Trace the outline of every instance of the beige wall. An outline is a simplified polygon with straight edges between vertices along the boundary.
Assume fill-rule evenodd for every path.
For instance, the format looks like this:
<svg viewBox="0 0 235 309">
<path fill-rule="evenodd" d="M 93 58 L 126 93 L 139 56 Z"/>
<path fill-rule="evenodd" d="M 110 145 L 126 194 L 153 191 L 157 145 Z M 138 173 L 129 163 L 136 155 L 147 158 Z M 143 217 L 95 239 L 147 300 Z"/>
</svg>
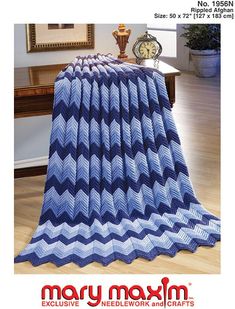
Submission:
<svg viewBox="0 0 235 309">
<path fill-rule="evenodd" d="M 78 55 L 90 54 L 95 53 L 111 53 L 115 56 L 118 55 L 118 47 L 112 35 L 113 30 L 117 29 L 118 24 L 95 24 L 95 48 L 86 50 L 74 50 L 56 51 L 33 53 L 26 53 L 26 37 L 25 24 L 16 24 L 15 27 L 15 67 L 29 66 L 38 65 L 49 64 L 66 63 L 70 62 Z M 126 27 L 129 27 L 132 31 L 126 51 L 129 56 L 133 57 L 132 51 L 132 47 L 137 37 L 144 33 L 146 30 L 146 24 L 126 24 Z"/>
<path fill-rule="evenodd" d="M 177 46 L 177 57 L 175 58 L 169 58 L 161 57 L 162 60 L 175 67 L 183 71 L 192 71 L 193 69 L 192 63 L 191 63 L 189 55 L 189 48 L 185 47 L 185 38 L 181 37 L 181 35 L 184 31 L 183 26 L 185 25 L 183 24 L 177 24 L 177 40 L 176 38 Z"/>
</svg>

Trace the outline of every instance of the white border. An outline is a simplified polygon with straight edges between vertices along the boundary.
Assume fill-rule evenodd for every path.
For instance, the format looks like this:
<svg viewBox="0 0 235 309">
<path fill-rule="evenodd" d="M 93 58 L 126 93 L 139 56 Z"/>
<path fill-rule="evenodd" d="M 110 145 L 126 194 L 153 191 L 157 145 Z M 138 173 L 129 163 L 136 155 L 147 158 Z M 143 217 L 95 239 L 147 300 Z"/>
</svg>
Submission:
<svg viewBox="0 0 235 309">
<path fill-rule="evenodd" d="M 147 275 L 65 275 L 14 275 L 13 254 L 13 224 L 14 220 L 13 205 L 13 100 L 13 23 L 73 22 L 86 23 L 154 23 L 153 12 L 170 11 L 179 12 L 197 4 L 197 1 L 185 0 L 172 1 L 168 0 L 163 1 L 151 0 L 144 2 L 128 1 L 123 2 L 111 1 L 101 1 L 86 2 L 72 0 L 68 2 L 62 1 L 48 1 L 42 0 L 38 2 L 21 0 L 23 1 L 5 2 L 1 21 L 1 66 L 0 82 L 1 88 L 0 137 L 1 144 L 0 159 L 1 165 L 1 181 L 0 190 L 1 196 L 0 237 L 0 278 L 1 308 L 33 309 L 40 308 L 40 288 L 44 283 L 79 284 L 92 283 L 105 285 L 124 281 L 129 284 L 146 282 L 153 283 L 163 276 Z M 234 124 L 235 120 L 234 77 L 234 49 L 233 44 L 234 28 L 234 21 L 224 20 L 222 24 L 222 92 L 221 96 L 222 118 L 222 221 L 223 228 L 222 239 L 222 275 L 175 275 L 170 277 L 178 282 L 188 280 L 192 281 L 197 304 L 195 308 L 204 309 L 218 309 L 222 308 L 229 309 L 234 306 L 233 296 L 234 254 L 234 211 L 235 207 L 234 196 L 235 176 L 234 165 Z M 196 20 L 185 20 L 184 23 L 200 23 Z M 214 19 L 200 21 L 203 22 L 216 22 Z M 174 20 L 174 22 L 182 23 L 182 20 Z"/>
</svg>

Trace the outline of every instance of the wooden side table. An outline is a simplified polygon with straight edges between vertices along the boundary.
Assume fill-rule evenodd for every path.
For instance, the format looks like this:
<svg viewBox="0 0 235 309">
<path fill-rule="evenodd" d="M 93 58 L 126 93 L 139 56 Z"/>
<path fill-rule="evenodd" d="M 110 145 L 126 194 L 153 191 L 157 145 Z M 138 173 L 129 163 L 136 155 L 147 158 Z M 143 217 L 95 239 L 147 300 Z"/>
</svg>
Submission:
<svg viewBox="0 0 235 309">
<path fill-rule="evenodd" d="M 15 68 L 14 81 L 14 114 L 15 118 L 35 116 L 52 114 L 54 91 L 54 82 L 57 75 L 67 64 L 56 64 L 54 65 L 49 65 Z M 169 65 L 159 60 L 158 68 L 154 68 L 165 77 L 166 85 L 172 107 L 175 101 L 175 76 L 180 75 L 180 71 Z M 46 166 L 41 166 L 37 167 L 34 167 L 15 169 L 15 178 L 22 177 L 41 175 L 46 173 Z M 134 64 L 136 59 L 127 59 L 126 62 Z"/>
</svg>

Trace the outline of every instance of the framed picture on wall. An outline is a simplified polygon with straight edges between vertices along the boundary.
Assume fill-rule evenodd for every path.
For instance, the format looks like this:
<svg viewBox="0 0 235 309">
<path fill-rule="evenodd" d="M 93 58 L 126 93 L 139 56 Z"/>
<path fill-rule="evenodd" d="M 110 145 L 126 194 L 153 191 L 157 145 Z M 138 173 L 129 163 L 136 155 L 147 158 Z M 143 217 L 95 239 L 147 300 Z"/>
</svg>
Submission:
<svg viewBox="0 0 235 309">
<path fill-rule="evenodd" d="M 27 24 L 26 26 L 27 48 L 27 52 L 32 52 L 51 51 L 73 49 L 94 49 L 94 24 Z"/>
</svg>

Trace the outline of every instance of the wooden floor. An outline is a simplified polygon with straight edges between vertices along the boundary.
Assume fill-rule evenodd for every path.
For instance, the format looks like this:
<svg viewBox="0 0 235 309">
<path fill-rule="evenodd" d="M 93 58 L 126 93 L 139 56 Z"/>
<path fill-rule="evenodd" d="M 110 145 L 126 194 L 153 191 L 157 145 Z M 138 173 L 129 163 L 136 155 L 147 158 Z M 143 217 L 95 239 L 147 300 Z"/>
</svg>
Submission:
<svg viewBox="0 0 235 309">
<path fill-rule="evenodd" d="M 196 193 L 199 199 L 205 207 L 216 215 L 220 216 L 220 91 L 219 78 L 200 79 L 189 73 L 183 73 L 181 77 L 177 77 L 176 92 L 176 103 L 173 109 L 173 112 L 181 140 L 184 152 L 189 169 L 192 182 Z M 220 242 L 214 248 L 200 247 L 195 254 L 185 251 L 179 252 L 176 257 L 172 258 L 165 256 L 159 256 L 153 261 L 146 261 L 142 259 L 137 259 L 131 264 L 126 264 L 120 261 L 115 261 L 108 266 L 104 267 L 97 263 L 93 263 L 81 269 L 76 265 L 72 263 L 59 268 L 50 263 L 42 265 L 38 267 L 34 267 L 28 262 L 15 264 L 15 273 L 28 274 L 56 273 L 59 274 L 89 274 L 93 273 L 106 274 L 119 273 L 128 274 L 162 274 L 185 274 L 189 273 L 200 274 L 212 274 L 220 272 Z M 44 175 L 35 177 L 15 179 L 15 254 L 19 253 L 29 241 L 37 225 L 40 214 L 45 179 Z"/>
</svg>

